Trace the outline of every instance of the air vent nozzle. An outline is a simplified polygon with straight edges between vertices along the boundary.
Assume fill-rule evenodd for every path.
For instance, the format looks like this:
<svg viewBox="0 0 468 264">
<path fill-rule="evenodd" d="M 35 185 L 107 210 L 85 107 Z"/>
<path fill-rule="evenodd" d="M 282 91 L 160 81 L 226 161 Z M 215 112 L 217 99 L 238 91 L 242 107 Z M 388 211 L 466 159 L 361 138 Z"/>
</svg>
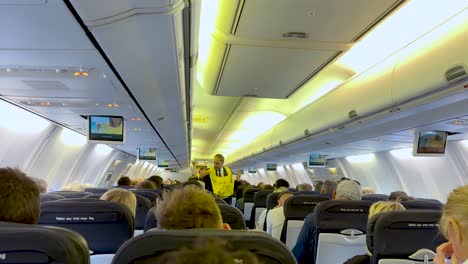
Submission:
<svg viewBox="0 0 468 264">
<path fill-rule="evenodd" d="M 463 65 L 458 65 L 451 68 L 446 71 L 445 76 L 447 81 L 451 81 L 459 78 L 467 74 L 467 72 Z"/>
</svg>

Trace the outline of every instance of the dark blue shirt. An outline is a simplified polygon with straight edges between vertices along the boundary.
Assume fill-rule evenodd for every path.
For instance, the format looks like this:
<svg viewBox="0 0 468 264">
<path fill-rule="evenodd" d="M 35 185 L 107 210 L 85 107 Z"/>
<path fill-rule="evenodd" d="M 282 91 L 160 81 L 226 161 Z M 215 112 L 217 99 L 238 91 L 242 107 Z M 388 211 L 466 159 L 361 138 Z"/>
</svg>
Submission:
<svg viewBox="0 0 468 264">
<path fill-rule="evenodd" d="M 301 230 L 297 240 L 296 244 L 292 250 L 292 254 L 293 253 L 297 260 L 298 264 L 306 264 L 315 263 L 315 240 L 317 236 L 317 231 L 315 225 L 315 217 L 314 213 L 310 213 L 305 219 L 304 224 Z"/>
</svg>

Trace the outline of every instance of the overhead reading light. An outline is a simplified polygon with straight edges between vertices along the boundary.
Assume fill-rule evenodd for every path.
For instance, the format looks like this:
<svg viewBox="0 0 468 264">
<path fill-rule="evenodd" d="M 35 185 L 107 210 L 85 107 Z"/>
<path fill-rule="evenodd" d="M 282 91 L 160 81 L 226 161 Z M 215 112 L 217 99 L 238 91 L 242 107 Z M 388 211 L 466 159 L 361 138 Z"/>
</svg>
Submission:
<svg viewBox="0 0 468 264">
<path fill-rule="evenodd" d="M 119 105 L 115 103 L 111 103 L 106 105 L 108 106 L 106 107 L 113 108 L 119 107 Z"/>
<path fill-rule="evenodd" d="M 370 154 L 366 154 L 360 155 L 350 156 L 346 157 L 346 160 L 353 163 L 366 163 L 374 160 L 375 158 L 375 154 L 371 153 Z"/>
<path fill-rule="evenodd" d="M 143 119 L 139 118 L 132 118 L 129 120 L 134 121 L 140 121 Z"/>
<path fill-rule="evenodd" d="M 141 131 L 141 128 L 135 128 L 132 130 L 137 131 Z"/>
<path fill-rule="evenodd" d="M 74 72 L 74 76 L 79 77 L 85 77 L 89 75 L 89 73 L 81 68 L 80 67 L 79 71 Z"/>
<path fill-rule="evenodd" d="M 456 121 L 452 121 L 451 124 L 463 126 L 468 126 L 468 120 L 454 120 Z"/>
<path fill-rule="evenodd" d="M 40 105 L 43 106 L 51 106 L 51 103 L 49 102 L 41 102 Z"/>
</svg>

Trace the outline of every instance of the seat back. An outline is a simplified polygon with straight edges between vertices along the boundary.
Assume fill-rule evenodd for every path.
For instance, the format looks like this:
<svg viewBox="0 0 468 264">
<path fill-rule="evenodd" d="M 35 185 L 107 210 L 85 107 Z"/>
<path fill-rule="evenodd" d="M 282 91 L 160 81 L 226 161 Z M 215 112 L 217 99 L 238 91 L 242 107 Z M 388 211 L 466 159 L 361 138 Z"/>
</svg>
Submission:
<svg viewBox="0 0 468 264">
<path fill-rule="evenodd" d="M 84 192 L 88 192 L 94 194 L 103 194 L 108 191 L 112 189 L 113 188 L 107 188 L 101 187 L 103 188 L 86 188 L 85 187 Z"/>
<path fill-rule="evenodd" d="M 301 192 L 297 192 L 297 194 L 302 195 L 321 195 L 321 193 L 317 191 L 299 191 Z"/>
<path fill-rule="evenodd" d="M 314 247 L 315 263 L 343 263 L 348 259 L 356 255 L 361 255 L 365 253 L 365 247 L 366 239 L 365 235 L 369 209 L 372 204 L 371 201 L 332 200 L 331 200 L 320 203 L 316 207 L 314 213 L 315 227 L 317 231 L 316 234 Z"/>
<path fill-rule="evenodd" d="M 81 235 L 73 231 L 61 228 L 45 226 L 21 224 L 16 223 L 0 222 L 0 256 L 1 254 L 0 263 L 58 263 L 85 264 L 89 264 L 89 253 L 86 241 Z"/>
<path fill-rule="evenodd" d="M 130 191 L 137 195 L 143 196 L 143 197 L 147 198 L 151 202 L 153 206 L 156 205 L 156 200 L 161 197 L 154 191 L 146 190 L 144 190 L 130 189 Z"/>
<path fill-rule="evenodd" d="M 442 210 L 444 205 L 440 201 L 436 200 L 411 200 L 413 201 L 408 201 L 400 203 L 408 210 L 414 210 L 412 209 L 421 210 Z"/>
<path fill-rule="evenodd" d="M 410 260 L 409 256 L 421 249 L 427 249 L 435 252 L 437 246 L 446 241 L 439 231 L 438 225 L 441 215 L 441 211 L 433 210 L 409 210 L 405 211 L 397 211 L 387 212 L 375 215 L 370 219 L 367 231 L 367 243 L 368 249 L 372 252 L 371 263 L 379 264 L 379 260 L 388 259 L 395 259 Z"/>
<path fill-rule="evenodd" d="M 215 197 L 215 202 L 218 204 L 226 204 L 228 203 L 224 200 L 218 197 Z"/>
<path fill-rule="evenodd" d="M 266 206 L 267 210 L 271 210 L 272 209 L 276 206 L 278 205 L 278 197 L 280 193 L 278 192 L 273 192 L 269 194 L 268 193 L 266 200 Z"/>
<path fill-rule="evenodd" d="M 79 233 L 86 239 L 89 249 L 96 254 L 103 254 L 114 253 L 125 241 L 133 236 L 134 230 L 134 219 L 129 209 L 124 205 L 117 203 L 93 199 L 65 199 L 41 204 L 41 213 L 39 219 L 39 224 L 48 225 L 71 229 Z"/>
<path fill-rule="evenodd" d="M 60 195 L 48 193 L 41 193 L 40 196 L 40 201 L 41 203 L 46 202 L 58 200 L 64 199 L 66 198 Z"/>
<path fill-rule="evenodd" d="M 223 223 L 226 223 L 230 225 L 231 229 L 245 230 L 246 228 L 246 224 L 243 218 L 242 212 L 237 208 L 233 206 L 226 204 L 217 204 L 220 209 L 223 221 Z"/>
<path fill-rule="evenodd" d="M 145 197 L 138 195 L 136 195 L 137 203 L 135 219 L 135 229 L 141 230 L 144 229 L 145 222 L 146 216 L 148 212 L 152 207 L 152 202 L 151 204 L 150 200 Z"/>
<path fill-rule="evenodd" d="M 270 237 L 269 235 L 262 232 L 253 232 L 238 230 L 191 229 L 189 230 L 172 230 L 168 231 L 152 230 L 129 240 L 121 247 L 114 257 L 112 264 L 123 264 L 132 263 L 137 259 L 139 264 L 155 263 L 161 254 L 168 251 L 173 251 L 185 247 L 191 247 L 196 239 L 204 238 L 207 239 L 214 237 L 227 241 L 237 250 L 247 250 L 256 255 L 260 263 L 283 264 L 295 264 L 296 260 L 290 251 L 280 242 Z"/>
<path fill-rule="evenodd" d="M 156 214 L 155 216 L 157 206 L 153 206 L 155 207 L 150 208 L 147 213 L 145 217 L 144 226 L 143 230 L 145 232 L 153 228 L 157 227 L 157 225 Z"/>
<path fill-rule="evenodd" d="M 249 222 L 254 203 L 254 197 L 257 192 L 261 191 L 261 189 L 257 188 L 251 188 L 246 191 L 243 198 L 244 198 L 244 212 L 243 210 L 244 219 L 247 223 Z"/>
<path fill-rule="evenodd" d="M 388 197 L 390 196 L 383 194 L 367 194 L 362 196 L 362 200 L 370 201 L 373 202 L 384 201 L 388 201 Z"/>
<path fill-rule="evenodd" d="M 101 199 L 99 198 L 103 195 L 101 194 L 90 194 L 82 198 L 87 199 Z"/>
<path fill-rule="evenodd" d="M 62 196 L 65 198 L 82 198 L 93 193 L 85 192 L 65 191 L 56 191 L 54 192 L 49 192 L 49 194 L 54 194 Z"/>
<path fill-rule="evenodd" d="M 299 233 L 304 223 L 304 220 L 307 215 L 313 212 L 316 206 L 321 202 L 329 200 L 328 196 L 314 195 L 297 195 L 287 199 L 283 206 L 283 210 L 285 219 L 281 235 L 281 241 L 286 243 L 287 247 L 291 249 L 295 244 L 297 240 Z"/>
<path fill-rule="evenodd" d="M 250 217 L 249 226 L 250 229 L 254 229 L 255 227 L 256 222 L 264 208 L 266 208 L 266 199 L 268 195 L 269 194 L 273 192 L 272 190 L 267 190 L 263 191 L 259 191 L 254 194 L 254 202 L 251 213 Z"/>
</svg>

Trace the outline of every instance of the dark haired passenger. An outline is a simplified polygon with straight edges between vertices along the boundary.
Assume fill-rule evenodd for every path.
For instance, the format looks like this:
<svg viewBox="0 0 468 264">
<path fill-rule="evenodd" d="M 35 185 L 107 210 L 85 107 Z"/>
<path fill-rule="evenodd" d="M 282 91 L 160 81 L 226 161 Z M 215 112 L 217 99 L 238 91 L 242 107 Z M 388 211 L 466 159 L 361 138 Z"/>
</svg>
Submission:
<svg viewBox="0 0 468 264">
<path fill-rule="evenodd" d="M 7 167 L 5 168 L 0 168 L 0 179 L 3 181 L 0 185 L 0 221 L 28 224 L 37 224 L 40 212 L 40 190 L 36 183 L 28 177 L 21 170 Z"/>
<path fill-rule="evenodd" d="M 146 180 L 144 181 L 143 181 L 136 185 L 136 189 L 156 189 L 156 188 L 155 184 L 151 181 Z"/>
<path fill-rule="evenodd" d="M 395 192 L 391 192 L 388 199 L 390 201 L 395 201 L 397 200 L 399 196 L 408 196 L 406 192 L 402 191 L 393 191 Z"/>
<path fill-rule="evenodd" d="M 316 233 L 314 214 L 315 213 L 311 213 L 305 218 L 304 223 L 297 240 L 296 244 L 292 250 L 299 264 L 308 263 L 315 263 L 314 255 L 315 247 L 314 249 Z M 358 182 L 351 180 L 344 180 L 339 183 L 336 190 L 333 194 L 332 199 L 337 200 L 361 200 L 362 196 L 362 189 Z"/>
<path fill-rule="evenodd" d="M 163 184 L 163 180 L 162 177 L 161 177 L 157 175 L 152 175 L 154 176 L 150 176 L 147 180 L 153 182 L 155 184 L 156 188 L 162 188 Z"/>
<path fill-rule="evenodd" d="M 322 187 L 324 183 L 322 180 L 316 180 L 314 183 L 314 191 L 321 192 L 322 188 Z"/>
<path fill-rule="evenodd" d="M 118 186 L 131 186 L 132 184 L 132 182 L 130 178 L 126 176 L 122 176 L 121 179 L 120 177 L 117 183 Z"/>
<path fill-rule="evenodd" d="M 278 188 L 284 187 L 286 188 L 290 187 L 290 185 L 288 181 L 284 179 L 279 179 L 274 183 L 273 187 Z"/>
</svg>

